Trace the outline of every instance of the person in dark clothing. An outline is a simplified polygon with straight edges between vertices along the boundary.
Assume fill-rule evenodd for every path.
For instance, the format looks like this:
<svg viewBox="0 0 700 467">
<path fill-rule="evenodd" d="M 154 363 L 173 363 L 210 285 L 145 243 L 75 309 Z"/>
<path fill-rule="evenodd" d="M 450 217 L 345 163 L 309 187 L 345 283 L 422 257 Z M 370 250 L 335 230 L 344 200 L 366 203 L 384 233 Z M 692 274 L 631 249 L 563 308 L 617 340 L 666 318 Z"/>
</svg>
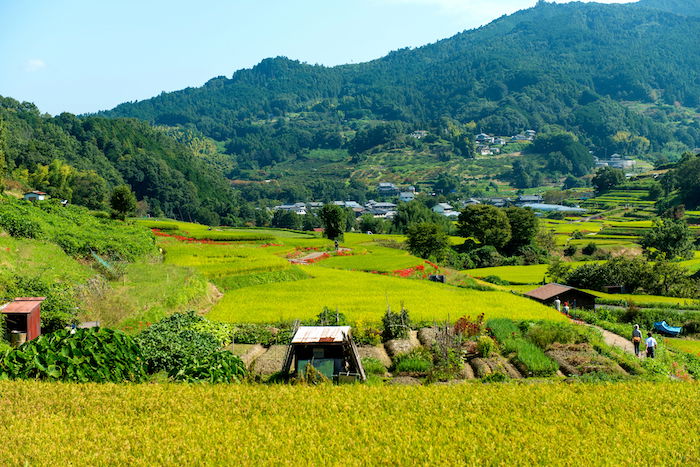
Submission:
<svg viewBox="0 0 700 467">
<path fill-rule="evenodd" d="M 647 357 L 650 358 L 655 358 L 655 350 L 657 346 L 658 345 L 656 340 L 652 337 L 652 333 L 650 332 L 648 333 L 648 337 L 646 340 L 646 349 Z"/>
<path fill-rule="evenodd" d="M 639 357 L 640 351 L 640 345 L 642 338 L 642 334 L 637 323 L 636 325 L 635 323 L 632 335 L 632 340 L 634 347 L 634 352 L 637 357 Z"/>
</svg>

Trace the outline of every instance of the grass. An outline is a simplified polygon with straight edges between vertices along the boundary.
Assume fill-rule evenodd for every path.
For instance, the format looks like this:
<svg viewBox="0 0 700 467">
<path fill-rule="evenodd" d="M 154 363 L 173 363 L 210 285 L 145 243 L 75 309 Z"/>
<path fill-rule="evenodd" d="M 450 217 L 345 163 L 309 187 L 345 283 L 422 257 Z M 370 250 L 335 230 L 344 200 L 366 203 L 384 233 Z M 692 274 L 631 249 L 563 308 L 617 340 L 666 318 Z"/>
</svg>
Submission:
<svg viewBox="0 0 700 467">
<path fill-rule="evenodd" d="M 540 319 L 563 320 L 563 316 L 533 301 L 503 292 L 489 292 L 460 288 L 424 281 L 406 279 L 361 272 L 338 270 L 313 266 L 302 266 L 303 270 L 309 275 L 310 279 L 247 287 L 225 295 L 207 316 L 211 319 L 227 322 L 277 322 L 281 320 L 307 319 L 315 316 L 326 306 L 339 309 L 352 321 L 378 322 L 385 310 L 388 301 L 393 309 L 399 309 L 402 301 L 414 320 L 434 320 L 455 319 L 464 314 L 474 316 L 482 312 L 488 317 L 511 317 L 515 319 Z"/>
<path fill-rule="evenodd" d="M 700 356 L 700 340 L 693 340 L 673 338 L 665 338 L 664 341 L 668 347 L 675 350 L 684 352 L 698 356 Z"/>
<path fill-rule="evenodd" d="M 697 383 L 544 384 L 538 385 L 503 384 L 411 387 L 368 386 L 249 386 L 166 384 L 138 385 L 44 383 L 35 382 L 0 382 L 0 434 L 4 440 L 0 453 L 6 465 L 54 465 L 57 459 L 69 459 L 76 465 L 236 464 L 241 465 L 327 464 L 330 456 L 341 456 L 344 465 L 398 464 L 561 464 L 586 463 L 627 464 L 632 457 L 651 464 L 696 464 L 700 459 L 700 443 L 695 442 L 692 427 L 700 425 L 700 405 L 693 403 L 700 389 Z M 655 423 L 631 423 L 640 419 L 640 407 L 644 410 L 643 418 Z M 315 416 L 300 416 L 301 411 Z"/>
</svg>

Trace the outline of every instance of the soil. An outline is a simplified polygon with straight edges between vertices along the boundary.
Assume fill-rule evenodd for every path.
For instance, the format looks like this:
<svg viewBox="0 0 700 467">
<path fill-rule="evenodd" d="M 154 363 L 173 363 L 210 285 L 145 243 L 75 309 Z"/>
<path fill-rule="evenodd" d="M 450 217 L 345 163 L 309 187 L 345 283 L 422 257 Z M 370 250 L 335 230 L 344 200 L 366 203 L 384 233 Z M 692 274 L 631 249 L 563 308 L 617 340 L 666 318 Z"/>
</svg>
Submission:
<svg viewBox="0 0 700 467">
<path fill-rule="evenodd" d="M 284 360 L 286 356 L 287 349 L 287 345 L 273 345 L 263 353 L 252 361 L 250 365 L 251 371 L 255 374 L 263 376 L 269 376 L 277 372 L 281 371 L 284 364 Z"/>
<path fill-rule="evenodd" d="M 422 385 L 422 382 L 418 379 L 413 377 L 407 376 L 401 376 L 394 378 L 389 381 L 389 384 L 396 385 Z"/>
<path fill-rule="evenodd" d="M 266 350 L 261 344 L 256 344 L 251 347 L 241 356 L 241 360 L 243 361 L 247 368 L 249 368 L 252 362 L 257 358 L 266 352 Z"/>
</svg>

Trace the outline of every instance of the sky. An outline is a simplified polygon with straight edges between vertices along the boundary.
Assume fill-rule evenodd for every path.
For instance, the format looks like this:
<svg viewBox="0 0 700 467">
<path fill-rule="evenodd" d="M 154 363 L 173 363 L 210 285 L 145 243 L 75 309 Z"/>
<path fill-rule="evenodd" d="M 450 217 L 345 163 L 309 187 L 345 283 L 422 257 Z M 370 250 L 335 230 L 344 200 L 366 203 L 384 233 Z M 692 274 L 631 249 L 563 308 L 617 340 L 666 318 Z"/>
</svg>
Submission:
<svg viewBox="0 0 700 467">
<path fill-rule="evenodd" d="M 417 47 L 487 23 L 499 17 L 534 5 L 535 0 L 142 0 L 0 0 L 0 95 L 34 103 L 44 112 L 55 115 L 65 111 L 77 114 L 109 109 L 122 102 L 146 99 L 161 93 L 201 85 L 215 76 L 230 76 L 238 69 L 251 67 L 266 57 L 283 56 L 309 63 L 329 66 L 367 61 L 403 47 Z M 604 0 L 600 3 L 624 3 L 629 0 Z"/>
</svg>

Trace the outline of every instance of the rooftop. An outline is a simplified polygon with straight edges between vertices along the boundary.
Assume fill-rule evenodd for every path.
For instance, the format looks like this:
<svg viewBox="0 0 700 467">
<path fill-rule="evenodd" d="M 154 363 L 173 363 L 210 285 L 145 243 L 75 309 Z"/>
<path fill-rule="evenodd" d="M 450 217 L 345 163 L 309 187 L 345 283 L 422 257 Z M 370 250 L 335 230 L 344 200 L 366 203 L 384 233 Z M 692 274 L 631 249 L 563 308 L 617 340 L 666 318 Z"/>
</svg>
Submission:
<svg viewBox="0 0 700 467">
<path fill-rule="evenodd" d="M 0 307 L 0 313 L 23 313 L 27 314 L 33 311 L 44 301 L 46 297 L 22 297 L 14 299 L 14 301 L 1 306 Z"/>
<path fill-rule="evenodd" d="M 550 283 L 530 291 L 523 295 L 534 298 L 540 300 L 547 300 L 555 297 L 571 290 L 576 290 L 580 293 L 593 296 L 593 295 L 575 288 L 568 286 L 556 283 Z"/>
<path fill-rule="evenodd" d="M 300 326 L 296 332 L 292 340 L 292 344 L 325 343 L 341 343 L 345 341 L 345 337 L 350 334 L 351 326 Z"/>
</svg>

